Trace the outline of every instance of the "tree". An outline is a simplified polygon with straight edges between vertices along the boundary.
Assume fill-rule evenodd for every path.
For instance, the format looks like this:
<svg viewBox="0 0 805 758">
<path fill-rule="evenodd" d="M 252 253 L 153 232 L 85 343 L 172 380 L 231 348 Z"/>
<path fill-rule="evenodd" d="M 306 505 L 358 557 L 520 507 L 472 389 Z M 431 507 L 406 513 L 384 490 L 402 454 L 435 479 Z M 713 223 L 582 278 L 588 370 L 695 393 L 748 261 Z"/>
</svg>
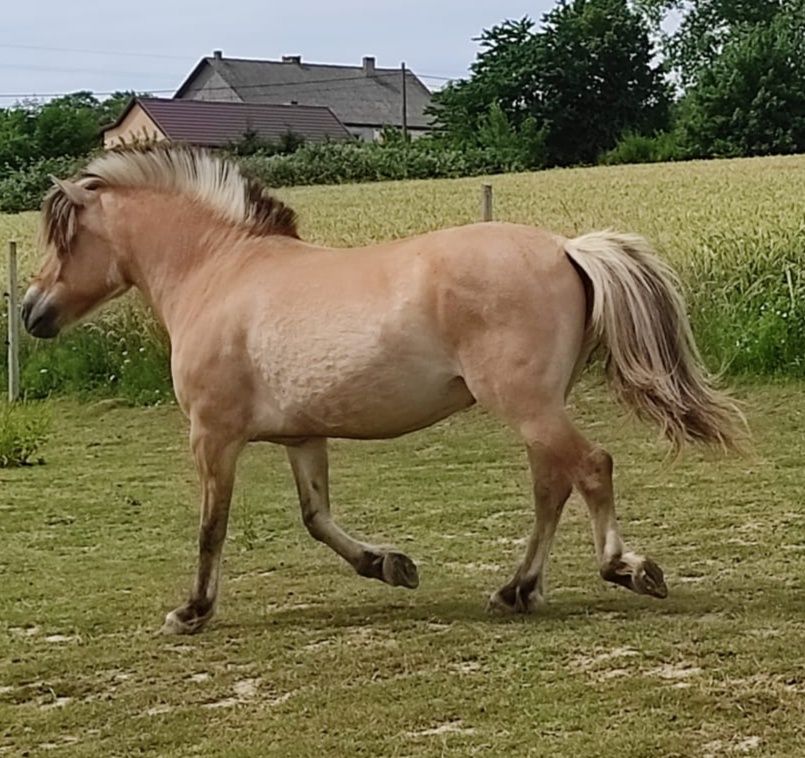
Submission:
<svg viewBox="0 0 805 758">
<path fill-rule="evenodd" d="M 79 156 L 85 154 L 95 147 L 99 143 L 98 101 L 90 92 L 79 92 L 54 99 L 41 106 L 36 119 L 35 138 L 39 157 Z"/>
<path fill-rule="evenodd" d="M 534 23 L 527 18 L 504 22 L 480 35 L 481 50 L 471 69 L 471 78 L 451 85 L 435 95 L 433 113 L 445 139 L 459 145 L 484 146 L 484 135 L 494 134 L 498 143 L 503 139 L 499 128 L 503 116 L 515 138 L 528 143 L 529 165 L 563 165 L 593 162 L 601 152 L 611 148 L 623 132 L 654 132 L 667 124 L 669 93 L 660 67 L 652 65 L 653 51 L 647 20 L 624 0 L 564 0 L 544 17 L 542 30 L 534 31 Z"/>
<path fill-rule="evenodd" d="M 16 169 L 28 162 L 37 154 L 37 148 L 34 134 L 36 126 L 35 112 L 28 108 L 22 107 L 16 107 L 0 110 L 0 169 L 7 167 L 11 169 Z"/>
<path fill-rule="evenodd" d="M 727 41 L 719 57 L 710 65 L 699 70 L 696 84 L 690 90 L 681 106 L 680 127 L 690 152 L 702 156 L 732 156 L 789 153 L 805 151 L 805 0 L 792 0 L 768 23 L 758 23 L 747 27 Z"/>
<path fill-rule="evenodd" d="M 636 0 L 637 4 L 653 22 L 655 29 L 659 30 L 663 18 L 670 10 L 683 17 L 674 33 L 666 37 L 665 51 L 670 64 L 677 74 L 683 89 L 695 84 L 699 73 L 705 70 L 715 62 L 729 40 L 737 33 L 758 24 L 767 24 L 789 4 L 789 0 Z"/>
<path fill-rule="evenodd" d="M 100 127 L 104 127 L 113 123 L 123 111 L 132 99 L 136 97 L 150 97 L 150 93 L 140 93 L 131 91 L 117 91 L 100 102 L 97 107 L 98 114 L 97 119 Z"/>
<path fill-rule="evenodd" d="M 481 33 L 474 41 L 479 42 L 480 50 L 475 61 L 470 67 L 471 75 L 469 79 L 450 83 L 434 95 L 431 112 L 443 136 L 456 143 L 472 143 L 483 119 L 487 118 L 493 106 L 499 107 L 514 130 L 530 115 L 530 107 L 537 89 L 538 50 L 534 42 L 534 22 L 525 16 L 519 20 L 507 20 Z"/>
<path fill-rule="evenodd" d="M 20 102 L 9 108 L 0 109 L 0 167 L 6 166 L 11 169 L 18 169 L 36 161 L 53 158 L 83 156 L 100 145 L 100 129 L 114 121 L 135 93 L 131 92 L 117 92 L 101 102 L 90 92 L 83 91 L 62 96 L 45 103 L 35 100 Z"/>
<path fill-rule="evenodd" d="M 654 53 L 646 21 L 623 0 L 574 0 L 561 3 L 544 17 L 544 31 L 537 38 L 539 49 L 539 87 L 532 111 L 546 133 L 546 148 L 553 164 L 593 163 L 602 152 L 613 147 L 621 135 L 627 132 L 650 133 L 667 127 L 670 96 L 660 65 L 651 65 Z"/>
</svg>

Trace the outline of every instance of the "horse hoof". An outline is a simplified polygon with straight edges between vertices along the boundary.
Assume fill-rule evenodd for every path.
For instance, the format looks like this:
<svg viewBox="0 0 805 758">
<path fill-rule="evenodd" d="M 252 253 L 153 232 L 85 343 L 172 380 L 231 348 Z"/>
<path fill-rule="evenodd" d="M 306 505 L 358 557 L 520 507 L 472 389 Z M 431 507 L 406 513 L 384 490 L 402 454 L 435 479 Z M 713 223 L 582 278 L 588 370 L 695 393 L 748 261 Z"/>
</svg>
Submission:
<svg viewBox="0 0 805 758">
<path fill-rule="evenodd" d="M 404 554 L 397 552 L 389 552 L 384 555 L 382 565 L 382 576 L 384 581 L 392 586 L 402 586 L 407 588 L 414 589 L 418 587 L 419 583 L 418 571 L 415 563 Z"/>
<path fill-rule="evenodd" d="M 646 558 L 638 569 L 633 577 L 634 590 L 639 593 L 649 595 L 661 599 L 668 597 L 668 590 L 664 580 L 664 575 L 662 569 L 654 562 L 650 559 Z"/>
<path fill-rule="evenodd" d="M 508 615 L 517 614 L 530 614 L 536 612 L 540 606 L 544 604 L 543 598 L 535 591 L 526 596 L 507 587 L 501 590 L 496 591 L 489 597 L 486 608 L 487 612 L 494 614 L 504 614 Z"/>
<path fill-rule="evenodd" d="M 618 584 L 627 588 L 638 594 L 643 594 L 662 599 L 668 597 L 668 591 L 661 568 L 653 560 L 629 553 L 623 556 L 601 570 L 601 576 L 607 581 Z"/>
<path fill-rule="evenodd" d="M 185 606 L 168 613 L 159 633 L 166 635 L 187 635 L 194 634 L 201 630 L 208 620 L 211 615 L 203 616 L 196 616 L 191 609 Z"/>
</svg>

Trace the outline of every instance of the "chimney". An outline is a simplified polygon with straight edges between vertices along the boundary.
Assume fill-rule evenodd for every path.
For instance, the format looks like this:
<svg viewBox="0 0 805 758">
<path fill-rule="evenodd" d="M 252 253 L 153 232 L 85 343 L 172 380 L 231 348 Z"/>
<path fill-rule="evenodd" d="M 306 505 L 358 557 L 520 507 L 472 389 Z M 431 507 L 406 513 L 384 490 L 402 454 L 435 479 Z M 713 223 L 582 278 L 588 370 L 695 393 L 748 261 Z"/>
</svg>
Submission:
<svg viewBox="0 0 805 758">
<path fill-rule="evenodd" d="M 300 65 L 302 60 L 301 55 L 282 55 L 282 63 L 295 64 Z"/>
<path fill-rule="evenodd" d="M 364 56 L 362 63 L 363 72 L 365 76 L 374 76 L 375 74 L 376 60 L 374 56 Z"/>
<path fill-rule="evenodd" d="M 215 49 L 217 50 L 213 50 L 213 58 L 216 60 L 222 60 L 223 56 L 223 51 L 219 49 Z"/>
</svg>

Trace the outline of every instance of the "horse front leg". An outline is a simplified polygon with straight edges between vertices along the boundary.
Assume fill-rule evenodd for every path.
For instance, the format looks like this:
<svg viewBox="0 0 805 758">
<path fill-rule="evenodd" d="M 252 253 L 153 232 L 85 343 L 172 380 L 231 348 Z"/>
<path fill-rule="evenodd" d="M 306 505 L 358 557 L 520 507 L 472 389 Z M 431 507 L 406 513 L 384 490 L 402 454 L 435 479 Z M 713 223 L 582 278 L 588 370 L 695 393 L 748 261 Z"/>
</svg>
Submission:
<svg viewBox="0 0 805 758">
<path fill-rule="evenodd" d="M 328 484 L 327 439 L 311 439 L 287 449 L 299 496 L 303 521 L 312 537 L 326 544 L 349 563 L 359 575 L 380 580 L 394 586 L 417 588 L 419 581 L 416 565 L 404 554 L 389 548 L 374 546 L 356 540 L 341 529 L 331 517 Z"/>
<path fill-rule="evenodd" d="M 194 423 L 191 429 L 191 445 L 199 476 L 202 494 L 200 511 L 199 556 L 197 573 L 191 596 L 184 604 L 167 614 L 162 631 L 169 634 L 191 634 L 200 630 L 213 615 L 218 592 L 222 549 L 226 534 L 237 457 L 244 444 L 240 441 L 233 441 L 220 434 L 207 429 L 200 428 L 200 424 Z"/>
</svg>

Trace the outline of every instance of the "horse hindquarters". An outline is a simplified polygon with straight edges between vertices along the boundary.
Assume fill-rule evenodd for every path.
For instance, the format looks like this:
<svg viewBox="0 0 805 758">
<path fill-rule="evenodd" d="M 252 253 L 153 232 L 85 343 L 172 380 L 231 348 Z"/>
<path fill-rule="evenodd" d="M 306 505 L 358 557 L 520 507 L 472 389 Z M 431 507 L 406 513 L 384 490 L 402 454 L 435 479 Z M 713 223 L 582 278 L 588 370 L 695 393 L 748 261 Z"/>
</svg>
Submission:
<svg viewBox="0 0 805 758">
<path fill-rule="evenodd" d="M 589 349 L 589 335 L 585 326 L 587 306 L 583 281 L 566 258 L 547 275 L 522 277 L 507 293 L 504 310 L 482 301 L 477 304 L 478 313 L 485 316 L 486 329 L 478 329 L 461 344 L 460 357 L 464 380 L 477 402 L 516 428 L 526 445 L 532 477 L 536 522 L 523 559 L 511 580 L 492 596 L 490 605 L 519 613 L 533 610 L 543 599 L 546 567 L 551 545 L 565 502 L 575 485 L 589 506 L 601 576 L 641 593 L 663 597 L 666 593 L 661 571 L 652 561 L 628 550 L 621 539 L 614 508 L 611 457 L 585 439 L 565 415 L 564 399 Z"/>
</svg>

